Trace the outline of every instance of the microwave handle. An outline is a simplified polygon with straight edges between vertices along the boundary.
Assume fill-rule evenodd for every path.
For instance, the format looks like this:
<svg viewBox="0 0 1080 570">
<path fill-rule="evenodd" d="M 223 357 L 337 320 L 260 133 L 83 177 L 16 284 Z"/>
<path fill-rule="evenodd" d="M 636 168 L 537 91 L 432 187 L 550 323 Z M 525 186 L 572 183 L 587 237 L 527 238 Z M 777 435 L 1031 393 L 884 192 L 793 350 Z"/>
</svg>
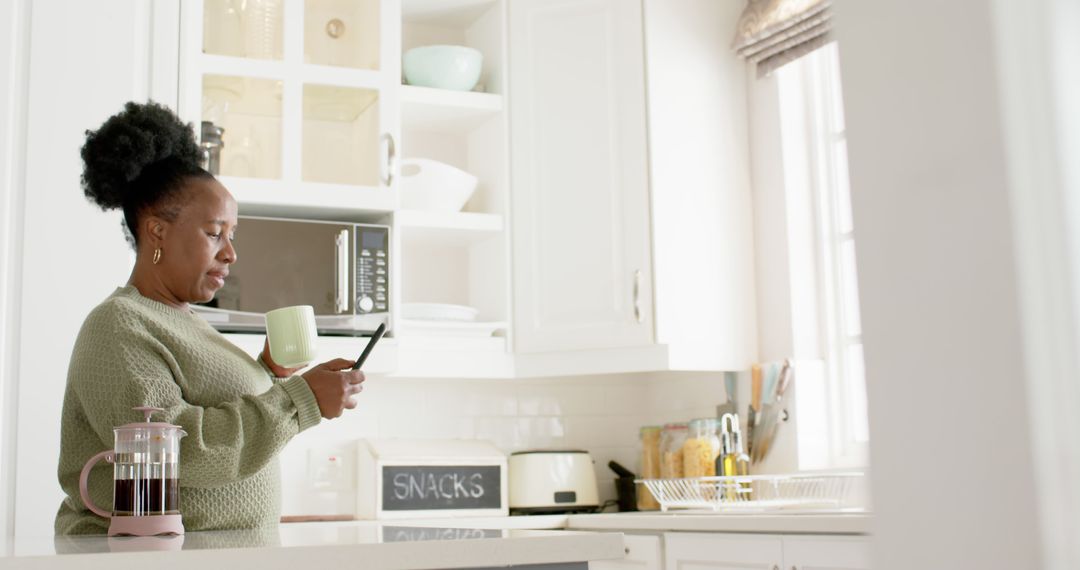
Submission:
<svg viewBox="0 0 1080 570">
<path fill-rule="evenodd" d="M 343 229 L 335 236 L 335 308 L 337 313 L 345 313 L 349 308 L 348 298 L 349 278 L 348 254 L 349 252 L 349 230 Z"/>
<path fill-rule="evenodd" d="M 393 134 L 387 132 L 382 134 L 381 139 L 385 141 L 387 150 L 386 161 L 384 165 L 384 172 L 381 177 L 383 186 L 390 187 L 393 181 L 393 174 L 396 162 L 396 146 Z"/>
</svg>

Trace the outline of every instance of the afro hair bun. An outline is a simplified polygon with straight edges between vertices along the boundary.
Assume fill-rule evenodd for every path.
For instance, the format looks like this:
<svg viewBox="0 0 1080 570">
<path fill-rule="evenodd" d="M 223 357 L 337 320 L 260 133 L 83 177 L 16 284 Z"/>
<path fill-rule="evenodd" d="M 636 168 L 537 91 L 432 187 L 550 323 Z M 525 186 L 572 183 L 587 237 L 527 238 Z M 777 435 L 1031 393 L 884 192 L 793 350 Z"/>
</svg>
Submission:
<svg viewBox="0 0 1080 570">
<path fill-rule="evenodd" d="M 148 166 L 167 159 L 182 170 L 192 172 L 200 171 L 201 152 L 191 126 L 185 124 L 167 107 L 153 102 L 141 103 L 127 102 L 122 111 L 106 120 L 97 131 L 87 131 L 86 141 L 81 151 L 84 166 L 82 186 L 87 197 L 105 210 L 119 208 L 130 202 L 151 203 L 156 201 L 155 196 L 132 196 L 132 192 L 145 192 L 155 190 L 144 185 L 133 184 Z"/>
</svg>

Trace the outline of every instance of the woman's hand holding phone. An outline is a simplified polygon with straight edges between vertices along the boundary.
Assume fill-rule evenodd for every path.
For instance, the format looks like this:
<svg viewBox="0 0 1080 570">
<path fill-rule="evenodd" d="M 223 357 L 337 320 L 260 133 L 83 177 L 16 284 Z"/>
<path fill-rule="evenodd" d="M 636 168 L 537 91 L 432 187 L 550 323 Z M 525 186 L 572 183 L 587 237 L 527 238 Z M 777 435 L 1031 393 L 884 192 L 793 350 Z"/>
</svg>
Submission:
<svg viewBox="0 0 1080 570">
<path fill-rule="evenodd" d="M 357 404 L 354 396 L 362 391 L 362 384 L 365 379 L 364 373 L 359 370 L 385 332 L 386 324 L 380 324 L 355 362 L 345 359 L 336 359 L 316 366 L 303 375 L 316 398 L 323 417 L 330 419 L 339 417 L 345 409 L 354 409 Z"/>
<path fill-rule="evenodd" d="M 320 409 L 321 414 L 324 418 L 331 419 L 339 417 L 345 409 L 352 409 L 356 407 L 357 403 L 354 396 L 362 391 L 362 384 L 366 378 L 362 371 L 351 369 L 355 361 L 339 358 L 317 365 L 302 375 L 307 382 L 315 397 Z"/>
</svg>

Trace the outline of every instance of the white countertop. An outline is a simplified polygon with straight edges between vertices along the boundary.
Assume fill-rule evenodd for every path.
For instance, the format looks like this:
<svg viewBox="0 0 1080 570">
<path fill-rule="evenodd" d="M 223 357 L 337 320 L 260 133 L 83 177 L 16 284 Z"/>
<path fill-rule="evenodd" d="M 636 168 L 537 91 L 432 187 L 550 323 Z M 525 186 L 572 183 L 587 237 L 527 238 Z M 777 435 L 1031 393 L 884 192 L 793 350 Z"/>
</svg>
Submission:
<svg viewBox="0 0 1080 570">
<path fill-rule="evenodd" d="M 190 532 L 180 537 L 64 537 L 20 538 L 4 546 L 0 569 L 76 568 L 80 570 L 136 568 L 143 569 L 244 568 L 275 569 L 362 567 L 366 570 L 417 570 L 511 566 L 531 564 L 556 564 L 622 558 L 624 554 L 623 536 L 617 533 L 504 529 L 452 528 L 411 526 L 410 522 L 384 522 L 357 521 L 347 522 L 285 524 L 265 530 Z"/>
<path fill-rule="evenodd" d="M 644 532 L 728 532 L 782 534 L 870 534 L 872 515 L 865 513 L 813 512 L 773 514 L 751 513 L 718 513 L 707 511 L 674 510 L 667 512 L 638 512 L 568 515 L 544 515 L 418 520 L 409 521 L 408 525 L 434 527 L 463 527 L 483 529 L 543 529 L 550 530 L 565 529 L 574 530 Z"/>
<path fill-rule="evenodd" d="M 421 520 L 409 521 L 410 526 L 446 526 L 494 529 L 564 529 L 575 530 L 643 532 L 728 532 L 782 534 L 869 534 L 873 516 L 864 512 L 845 513 L 816 511 L 763 514 L 759 512 L 751 513 L 720 513 L 696 510 L 674 510 L 666 512 L 638 512 L 568 515 L 543 515 Z"/>
<path fill-rule="evenodd" d="M 0 569 L 66 568 L 115 570 L 122 568 L 189 569 L 201 564 L 210 569 L 236 563 L 237 567 L 284 568 L 293 569 L 331 564 L 336 567 L 360 567 L 377 570 L 417 570 L 561 563 L 623 558 L 624 548 L 621 532 L 727 532 L 783 534 L 870 534 L 872 515 L 864 513 L 729 514 L 698 511 L 673 511 L 570 515 L 548 515 L 415 520 L 294 523 L 259 531 L 191 532 L 182 537 L 168 538 L 45 537 L 16 539 L 12 544 L 0 544 Z M 156 550 L 176 550 L 163 557 Z"/>
<path fill-rule="evenodd" d="M 872 515 L 865 513 L 822 513 L 818 512 L 773 514 L 747 513 L 717 513 L 705 511 L 670 511 L 665 513 L 659 512 L 637 512 L 579 515 L 569 515 L 565 528 L 576 530 L 662 531 L 705 532 L 728 532 L 784 534 L 871 534 Z"/>
<path fill-rule="evenodd" d="M 497 517 L 464 517 L 453 519 L 426 519 L 410 520 L 406 523 L 411 526 L 486 529 L 574 530 L 644 532 L 728 532 L 782 534 L 871 534 L 872 515 L 864 512 L 841 513 L 817 511 L 777 513 L 720 513 L 696 510 L 674 510 L 666 512 L 638 512 L 568 515 L 540 515 Z"/>
</svg>

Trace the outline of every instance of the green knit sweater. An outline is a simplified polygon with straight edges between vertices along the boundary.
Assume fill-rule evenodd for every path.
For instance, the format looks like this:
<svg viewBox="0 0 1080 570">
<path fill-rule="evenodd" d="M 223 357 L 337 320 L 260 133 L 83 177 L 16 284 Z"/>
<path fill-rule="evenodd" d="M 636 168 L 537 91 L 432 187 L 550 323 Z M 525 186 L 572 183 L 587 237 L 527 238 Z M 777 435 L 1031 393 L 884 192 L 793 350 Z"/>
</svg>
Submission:
<svg viewBox="0 0 1080 570">
<path fill-rule="evenodd" d="M 56 534 L 104 534 L 109 522 L 86 509 L 79 495 L 78 481 L 83 464 L 95 454 L 114 447 L 113 427 L 144 420 L 134 406 L 155 406 L 166 410 L 154 415 L 153 421 L 177 424 L 188 433 L 180 442 L 180 509 L 186 530 L 254 528 L 278 522 L 280 514 L 280 478 L 276 456 L 294 435 L 321 422 L 321 414 L 314 396 L 302 376 L 275 380 L 264 365 L 231 343 L 198 316 L 144 297 L 131 285 L 118 289 L 88 315 L 78 336 L 70 362 L 62 415 L 59 481 L 67 496 L 60 505 L 55 524 Z M 103 463 L 92 469 L 88 484 L 92 499 L 102 508 L 111 511 L 113 484 L 111 465 Z"/>
</svg>

